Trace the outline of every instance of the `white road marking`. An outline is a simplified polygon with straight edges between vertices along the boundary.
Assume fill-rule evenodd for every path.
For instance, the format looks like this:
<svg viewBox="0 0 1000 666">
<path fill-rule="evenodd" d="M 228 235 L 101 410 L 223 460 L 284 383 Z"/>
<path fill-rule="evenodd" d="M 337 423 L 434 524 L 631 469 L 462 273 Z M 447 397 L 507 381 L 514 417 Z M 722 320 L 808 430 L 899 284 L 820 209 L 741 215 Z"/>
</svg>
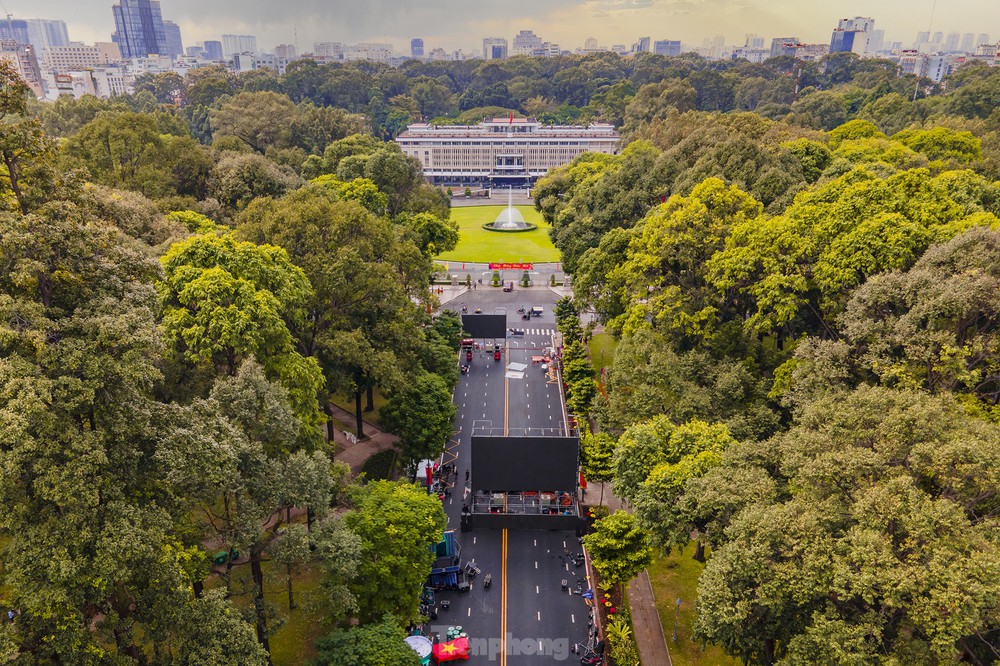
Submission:
<svg viewBox="0 0 1000 666">
<path fill-rule="evenodd" d="M 575 624 L 575 614 L 571 614 L 571 622 Z"/>
<path fill-rule="evenodd" d="M 536 613 L 537 619 L 540 623 L 541 620 L 540 615 L 540 611 L 537 611 Z"/>
<path fill-rule="evenodd" d="M 539 586 L 536 585 L 536 594 L 540 594 L 540 590 Z"/>
<path fill-rule="evenodd" d="M 468 610 L 467 617 L 471 617 L 471 606 Z"/>
<path fill-rule="evenodd" d="M 536 548 L 537 546 L 537 539 L 533 540 L 533 544 Z"/>
<path fill-rule="evenodd" d="M 535 565 L 535 569 L 538 569 L 538 563 L 536 560 L 534 564 Z"/>
</svg>

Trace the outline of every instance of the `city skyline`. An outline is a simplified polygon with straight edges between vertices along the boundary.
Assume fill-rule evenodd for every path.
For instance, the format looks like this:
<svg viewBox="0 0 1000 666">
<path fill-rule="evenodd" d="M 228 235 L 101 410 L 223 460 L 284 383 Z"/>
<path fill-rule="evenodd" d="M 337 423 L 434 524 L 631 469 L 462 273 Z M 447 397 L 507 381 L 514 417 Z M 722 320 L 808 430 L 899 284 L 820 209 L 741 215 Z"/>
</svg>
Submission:
<svg viewBox="0 0 1000 666">
<path fill-rule="evenodd" d="M 162 15 L 180 26 L 185 46 L 218 38 L 225 33 L 253 34 L 266 51 L 281 43 L 297 44 L 300 52 L 309 52 L 316 41 L 390 42 L 399 53 L 408 53 L 411 38 L 422 37 L 427 50 L 438 48 L 481 51 L 483 37 L 511 38 L 521 30 L 533 30 L 542 38 L 569 50 L 582 46 L 587 38 L 595 37 L 602 46 L 634 43 L 639 37 L 678 40 L 695 47 L 707 38 L 723 35 L 728 45 L 741 45 L 746 32 L 767 37 L 784 34 L 795 34 L 804 42 L 829 42 L 831 31 L 840 19 L 851 16 L 871 16 L 887 38 L 908 43 L 920 31 L 1000 33 L 1000 15 L 993 0 L 956 0 L 945 7 L 939 6 L 931 22 L 931 0 L 922 8 L 902 0 L 885 0 L 880 3 L 848 2 L 836 8 L 815 0 L 803 2 L 751 0 L 549 0 L 541 11 L 537 2 L 510 0 L 502 4 L 477 0 L 440 0 L 431 4 L 422 0 L 374 0 L 365 3 L 343 2 L 330 5 L 314 0 L 295 2 L 295 9 L 273 3 L 227 1 L 207 3 L 190 0 L 163 0 Z M 108 41 L 114 29 L 110 0 L 80 0 L 71 4 L 61 0 L 23 0 L 6 5 L 15 18 L 41 18 L 65 20 L 72 40 L 87 42 Z"/>
</svg>

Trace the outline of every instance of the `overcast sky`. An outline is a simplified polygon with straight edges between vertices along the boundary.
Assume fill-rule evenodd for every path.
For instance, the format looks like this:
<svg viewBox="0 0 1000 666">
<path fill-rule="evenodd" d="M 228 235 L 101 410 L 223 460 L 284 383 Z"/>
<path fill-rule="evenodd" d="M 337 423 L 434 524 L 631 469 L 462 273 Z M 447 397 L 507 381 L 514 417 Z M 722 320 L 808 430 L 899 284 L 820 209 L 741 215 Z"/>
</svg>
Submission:
<svg viewBox="0 0 1000 666">
<path fill-rule="evenodd" d="M 501 36 L 509 39 L 521 29 L 533 29 L 543 40 L 557 42 L 565 49 L 579 48 L 589 35 L 598 39 L 600 45 L 631 44 L 641 35 L 657 39 L 680 39 L 688 45 L 699 47 L 704 39 L 723 34 L 727 44 L 742 44 L 746 33 L 755 33 L 767 39 L 777 36 L 796 36 L 806 43 L 828 42 L 838 19 L 857 15 L 875 18 L 876 28 L 886 30 L 886 39 L 911 43 L 919 30 L 989 33 L 995 41 L 1000 35 L 1000 0 L 953 0 L 938 2 L 932 19 L 933 0 L 687 0 L 211 0 L 161 0 L 162 15 L 180 25 L 185 46 L 226 33 L 256 34 L 259 48 L 269 50 L 277 43 L 297 43 L 300 52 L 311 50 L 314 41 L 390 41 L 407 51 L 410 37 L 424 37 L 426 50 L 439 46 L 449 49 L 480 50 L 483 36 Z M 67 22 L 71 39 L 88 42 L 109 40 L 114 26 L 110 0 L 5 0 L 4 4 L 15 18 L 63 19 Z"/>
</svg>

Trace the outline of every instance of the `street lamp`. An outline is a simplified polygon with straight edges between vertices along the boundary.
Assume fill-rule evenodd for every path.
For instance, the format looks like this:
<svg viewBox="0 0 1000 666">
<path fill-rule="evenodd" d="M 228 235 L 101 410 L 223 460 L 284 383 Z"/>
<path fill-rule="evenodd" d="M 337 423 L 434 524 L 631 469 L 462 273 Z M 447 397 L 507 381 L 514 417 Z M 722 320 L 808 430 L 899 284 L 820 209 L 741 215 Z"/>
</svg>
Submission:
<svg viewBox="0 0 1000 666">
<path fill-rule="evenodd" d="M 682 600 L 678 597 L 676 601 L 675 618 L 674 626 L 673 631 L 673 641 L 676 642 L 678 637 L 678 627 L 679 611 L 681 606 Z"/>
</svg>

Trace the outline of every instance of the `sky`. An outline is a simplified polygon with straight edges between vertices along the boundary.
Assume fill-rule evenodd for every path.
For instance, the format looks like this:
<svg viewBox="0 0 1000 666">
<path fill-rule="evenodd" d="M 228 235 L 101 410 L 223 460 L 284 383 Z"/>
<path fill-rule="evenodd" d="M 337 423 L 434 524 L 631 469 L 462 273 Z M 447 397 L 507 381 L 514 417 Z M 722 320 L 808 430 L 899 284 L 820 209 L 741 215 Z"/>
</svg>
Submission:
<svg viewBox="0 0 1000 666">
<path fill-rule="evenodd" d="M 269 50 L 279 43 L 297 44 L 300 52 L 311 51 L 315 41 L 365 42 L 392 41 L 400 52 L 408 52 L 410 37 L 423 37 L 426 52 L 435 47 L 480 52 L 483 36 L 511 37 L 525 28 L 569 51 L 582 46 L 586 37 L 596 37 L 601 46 L 634 43 L 641 35 L 656 39 L 679 39 L 689 46 L 700 46 L 706 38 L 723 35 L 728 45 L 743 45 L 746 33 L 758 33 L 769 46 L 771 37 L 799 37 L 803 43 L 827 43 L 839 18 L 862 16 L 875 18 L 875 28 L 886 30 L 886 39 L 910 45 L 918 31 L 989 33 L 994 42 L 1000 37 L 1000 0 L 843 0 L 836 2 L 827 0 L 352 0 L 160 0 L 163 17 L 179 24 L 185 47 L 227 33 L 257 35 L 259 49 Z M 71 40 L 87 42 L 108 41 L 113 30 L 112 0 L 3 0 L 0 5 L 16 17 L 66 20 Z"/>
</svg>

